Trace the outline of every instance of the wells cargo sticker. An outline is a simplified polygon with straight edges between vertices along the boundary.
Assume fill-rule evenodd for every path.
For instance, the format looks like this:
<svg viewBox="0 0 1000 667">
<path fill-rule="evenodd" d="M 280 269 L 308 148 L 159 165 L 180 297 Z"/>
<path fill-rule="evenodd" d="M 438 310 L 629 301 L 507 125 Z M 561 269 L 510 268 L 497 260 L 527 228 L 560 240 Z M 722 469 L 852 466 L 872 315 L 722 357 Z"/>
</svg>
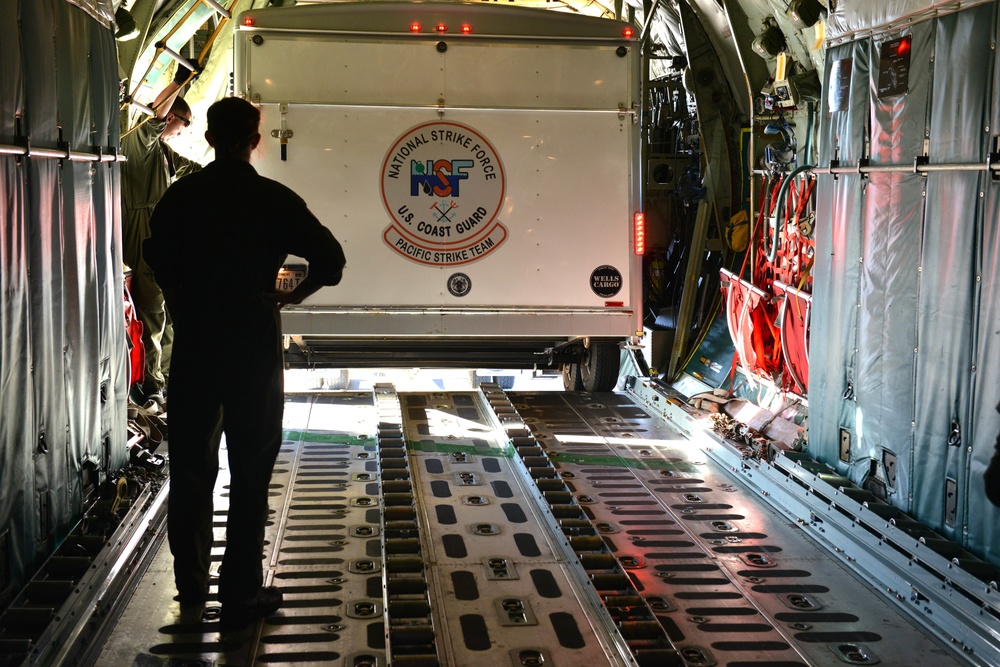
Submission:
<svg viewBox="0 0 1000 667">
<path fill-rule="evenodd" d="M 441 121 L 422 124 L 410 129 L 396 140 L 384 159 L 381 175 L 381 191 L 383 202 L 393 223 L 383 231 L 383 240 L 392 249 L 410 260 L 426 265 L 451 266 L 474 262 L 497 250 L 507 240 L 508 230 L 497 218 L 504 201 L 505 191 L 505 176 L 500 158 L 488 140 L 476 130 L 458 123 Z"/>
</svg>

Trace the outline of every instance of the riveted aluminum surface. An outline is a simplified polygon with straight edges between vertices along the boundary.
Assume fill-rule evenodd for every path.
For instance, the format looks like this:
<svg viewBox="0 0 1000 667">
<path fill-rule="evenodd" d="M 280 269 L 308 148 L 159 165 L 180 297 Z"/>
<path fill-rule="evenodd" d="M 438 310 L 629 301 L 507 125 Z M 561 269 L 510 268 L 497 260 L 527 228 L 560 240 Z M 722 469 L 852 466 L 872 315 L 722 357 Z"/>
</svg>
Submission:
<svg viewBox="0 0 1000 667">
<path fill-rule="evenodd" d="M 568 560 L 540 507 L 534 499 L 502 423 L 486 405 L 480 392 L 454 392 L 446 393 L 403 393 L 400 398 L 405 418 L 405 435 L 411 456 L 415 495 L 419 498 L 422 521 L 428 527 L 425 553 L 438 633 L 445 638 L 446 665 L 472 665 L 488 659 L 488 664 L 507 665 L 512 656 L 521 656 L 530 664 L 542 646 L 553 664 L 627 664 L 604 628 L 593 620 L 597 601 L 573 575 L 576 564 Z M 480 499 L 471 503 L 464 500 L 471 496 Z"/>
<path fill-rule="evenodd" d="M 181 609 L 174 599 L 172 560 L 165 544 L 130 602 L 97 664 L 132 664 L 137 655 L 165 656 L 169 660 L 210 660 L 204 664 L 235 665 L 264 664 L 325 665 L 342 663 L 348 655 L 360 665 L 370 656 L 372 665 L 385 665 L 383 623 L 377 462 L 358 453 L 374 453 L 375 414 L 371 393 L 348 393 L 321 395 L 289 395 L 285 402 L 284 439 L 271 482 L 264 557 L 265 583 L 281 588 L 285 600 L 280 612 L 241 632 L 221 634 L 218 623 L 219 607 L 215 599 L 217 575 L 225 545 L 225 523 L 228 506 L 228 466 L 223 455 L 216 491 L 215 544 L 212 551 L 212 578 L 209 601 L 205 608 Z M 374 600 L 374 616 L 355 613 L 358 606 Z M 375 507 L 360 506 L 350 501 L 357 498 L 376 498 Z"/>
<path fill-rule="evenodd" d="M 375 391 L 289 396 L 286 403 L 285 440 L 274 475 L 264 563 L 268 580 L 284 590 L 286 604 L 278 613 L 241 633 L 219 634 L 214 580 L 210 604 L 190 617 L 174 603 L 170 555 L 165 544 L 140 583 L 100 657 L 100 664 L 132 664 L 137 656 L 223 665 L 468 665 L 620 665 L 790 665 L 899 664 L 964 664 L 957 652 L 949 651 L 812 541 L 802 527 L 772 509 L 728 470 L 660 417 L 651 417 L 627 394 L 505 392 L 487 384 L 479 392 L 399 393 L 381 384 Z M 224 549 L 228 474 L 223 466 L 218 487 L 214 570 Z"/>
<path fill-rule="evenodd" d="M 868 588 L 808 539 L 802 531 L 742 489 L 696 446 L 624 395 L 615 394 L 509 393 L 517 412 L 531 425 L 532 434 L 600 532 L 600 539 L 646 598 L 664 611 L 655 614 L 688 664 L 844 665 L 845 656 L 865 656 L 860 664 L 892 664 L 903 653 L 914 664 L 962 664 L 934 640 L 924 636 L 890 606 L 868 594 Z M 600 562 L 595 543 L 580 542 L 581 563 Z M 623 624 L 623 633 L 644 631 Z M 664 600 L 676 607 L 663 609 Z"/>
</svg>

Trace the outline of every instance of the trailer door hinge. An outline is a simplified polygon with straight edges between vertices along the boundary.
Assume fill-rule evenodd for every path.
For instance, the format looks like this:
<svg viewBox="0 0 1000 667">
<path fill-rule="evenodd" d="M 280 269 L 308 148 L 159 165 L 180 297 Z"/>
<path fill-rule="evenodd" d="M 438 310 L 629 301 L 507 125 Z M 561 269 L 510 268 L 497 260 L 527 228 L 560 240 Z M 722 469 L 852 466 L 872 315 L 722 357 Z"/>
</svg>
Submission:
<svg viewBox="0 0 1000 667">
<path fill-rule="evenodd" d="M 639 120 L 638 104 L 634 103 L 630 107 L 623 103 L 619 103 L 618 113 L 619 119 L 623 121 L 627 115 L 631 116 L 632 123 L 637 124 Z"/>
</svg>

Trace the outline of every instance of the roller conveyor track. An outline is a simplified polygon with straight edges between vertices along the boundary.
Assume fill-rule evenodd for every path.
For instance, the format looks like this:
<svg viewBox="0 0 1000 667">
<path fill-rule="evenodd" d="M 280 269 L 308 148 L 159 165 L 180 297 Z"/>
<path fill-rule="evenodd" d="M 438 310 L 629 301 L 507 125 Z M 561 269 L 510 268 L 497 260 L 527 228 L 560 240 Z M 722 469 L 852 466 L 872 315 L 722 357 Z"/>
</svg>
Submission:
<svg viewBox="0 0 1000 667">
<path fill-rule="evenodd" d="M 813 542 L 798 525 L 773 510 L 677 430 L 645 411 L 630 395 L 547 392 L 504 392 L 494 384 L 470 392 L 398 393 L 388 384 L 372 391 L 290 395 L 286 398 L 285 439 L 273 479 L 264 560 L 268 582 L 283 589 L 286 603 L 279 613 L 239 633 L 219 633 L 217 605 L 182 613 L 175 601 L 169 552 L 164 541 L 96 660 L 98 665 L 348 665 L 354 667 L 446 665 L 608 665 L 765 666 L 870 664 L 893 665 L 969 664 L 925 632 Z M 217 539 L 212 568 L 217 569 L 224 546 L 227 478 L 223 468 L 217 490 Z"/>
</svg>

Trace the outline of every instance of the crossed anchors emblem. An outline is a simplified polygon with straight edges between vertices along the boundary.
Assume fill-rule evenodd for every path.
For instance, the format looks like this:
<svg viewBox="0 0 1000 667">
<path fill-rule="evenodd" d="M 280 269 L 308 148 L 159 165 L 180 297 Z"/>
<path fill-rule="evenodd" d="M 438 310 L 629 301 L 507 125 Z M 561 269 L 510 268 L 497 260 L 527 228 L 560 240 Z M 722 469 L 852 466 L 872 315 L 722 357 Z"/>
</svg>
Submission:
<svg viewBox="0 0 1000 667">
<path fill-rule="evenodd" d="M 453 215 L 452 210 L 458 208 L 458 204 L 453 200 L 448 203 L 447 207 L 442 211 L 442 207 L 446 205 L 444 201 L 430 205 L 430 209 L 434 212 L 437 222 L 451 223 Z"/>
</svg>

